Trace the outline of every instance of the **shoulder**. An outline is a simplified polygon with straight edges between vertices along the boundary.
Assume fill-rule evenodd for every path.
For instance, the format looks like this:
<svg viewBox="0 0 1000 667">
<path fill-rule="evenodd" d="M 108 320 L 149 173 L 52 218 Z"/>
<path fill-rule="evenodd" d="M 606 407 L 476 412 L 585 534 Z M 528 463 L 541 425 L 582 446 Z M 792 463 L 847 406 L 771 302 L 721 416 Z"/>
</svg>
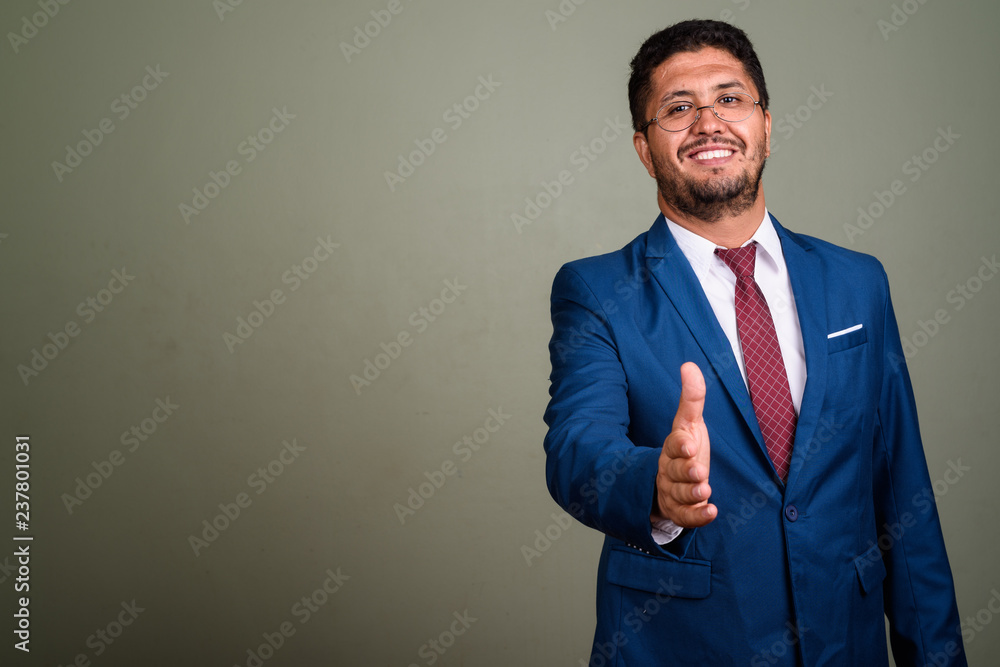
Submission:
<svg viewBox="0 0 1000 667">
<path fill-rule="evenodd" d="M 644 232 L 620 249 L 599 255 L 574 260 L 563 264 L 556 275 L 553 287 L 553 298 L 564 289 L 584 289 L 596 294 L 612 288 L 618 281 L 627 280 L 642 267 L 647 243 L 648 232 Z"/>
<path fill-rule="evenodd" d="M 817 258 L 828 275 L 838 275 L 853 282 L 854 280 L 885 282 L 885 270 L 880 261 L 874 256 L 846 248 L 816 237 L 794 232 L 782 228 L 778 230 L 784 248 L 788 248 L 788 244 L 793 244 Z"/>
</svg>

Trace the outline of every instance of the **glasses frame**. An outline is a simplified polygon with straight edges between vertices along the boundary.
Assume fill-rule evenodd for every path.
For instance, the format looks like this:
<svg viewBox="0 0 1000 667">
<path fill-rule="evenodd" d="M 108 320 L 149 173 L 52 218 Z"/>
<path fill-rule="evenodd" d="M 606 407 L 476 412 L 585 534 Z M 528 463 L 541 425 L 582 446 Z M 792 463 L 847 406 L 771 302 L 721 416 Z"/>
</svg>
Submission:
<svg viewBox="0 0 1000 667">
<path fill-rule="evenodd" d="M 680 132 L 688 129 L 701 119 L 701 109 L 712 109 L 712 113 L 720 120 L 729 123 L 735 123 L 742 122 L 752 117 L 756 109 L 760 102 L 747 93 L 739 91 L 729 91 L 718 96 L 712 105 L 707 105 L 695 108 L 695 116 L 691 123 L 683 128 L 672 130 L 663 127 L 658 121 L 661 113 L 665 107 L 675 102 L 668 102 L 661 106 L 657 111 L 656 116 L 645 123 L 639 130 L 644 133 L 648 127 L 654 123 L 663 130 L 669 132 Z M 752 100 L 754 105 L 751 109 L 751 112 L 745 118 L 738 120 L 729 120 L 721 117 L 716 111 L 714 107 L 723 97 L 737 95 L 744 96 Z"/>
</svg>

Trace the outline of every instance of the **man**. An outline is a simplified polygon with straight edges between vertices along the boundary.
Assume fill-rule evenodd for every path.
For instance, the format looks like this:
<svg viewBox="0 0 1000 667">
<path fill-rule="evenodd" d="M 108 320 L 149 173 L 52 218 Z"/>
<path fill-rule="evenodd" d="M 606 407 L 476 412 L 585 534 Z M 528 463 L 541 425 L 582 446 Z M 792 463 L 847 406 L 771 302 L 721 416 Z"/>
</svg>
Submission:
<svg viewBox="0 0 1000 667">
<path fill-rule="evenodd" d="M 554 278 L 551 398 L 546 414 L 547 483 L 555 500 L 581 521 L 606 535 L 598 573 L 597 626 L 590 665 L 888 665 L 884 616 L 888 616 L 896 665 L 966 665 L 954 588 L 918 429 L 915 405 L 883 269 L 876 259 L 785 230 L 766 210 L 760 176 L 770 149 L 771 119 L 762 68 L 745 33 L 717 21 L 685 21 L 649 37 L 633 60 L 629 92 L 636 152 L 657 185 L 660 214 L 651 228 L 618 252 L 569 263 Z"/>
</svg>

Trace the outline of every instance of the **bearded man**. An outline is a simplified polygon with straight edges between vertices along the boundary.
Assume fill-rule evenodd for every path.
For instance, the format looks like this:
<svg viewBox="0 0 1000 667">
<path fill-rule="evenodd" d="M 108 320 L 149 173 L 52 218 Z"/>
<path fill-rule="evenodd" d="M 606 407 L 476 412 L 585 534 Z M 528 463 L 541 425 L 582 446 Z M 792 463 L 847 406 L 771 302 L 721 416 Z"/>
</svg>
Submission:
<svg viewBox="0 0 1000 667">
<path fill-rule="evenodd" d="M 649 37 L 632 61 L 629 97 L 637 155 L 657 184 L 659 215 L 650 229 L 617 252 L 568 263 L 557 274 L 552 291 L 551 400 L 546 411 L 546 476 L 552 497 L 576 518 L 606 535 L 598 569 L 597 624 L 590 665 L 859 665 L 888 666 L 885 617 L 889 619 L 892 650 L 896 665 L 966 665 L 952 578 L 918 428 L 915 405 L 884 271 L 877 259 L 786 230 L 766 209 L 761 178 L 770 149 L 771 123 L 763 71 L 750 41 L 740 29 L 718 21 L 684 21 Z"/>
</svg>

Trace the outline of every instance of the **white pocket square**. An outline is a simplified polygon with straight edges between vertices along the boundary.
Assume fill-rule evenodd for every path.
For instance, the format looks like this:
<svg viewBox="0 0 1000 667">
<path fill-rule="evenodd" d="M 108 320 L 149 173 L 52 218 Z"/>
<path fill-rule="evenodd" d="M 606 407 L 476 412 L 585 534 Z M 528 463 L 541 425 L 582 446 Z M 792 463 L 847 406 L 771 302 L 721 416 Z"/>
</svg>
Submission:
<svg viewBox="0 0 1000 667">
<path fill-rule="evenodd" d="M 828 334 L 828 339 L 835 338 L 863 328 L 863 324 L 860 323 L 855 325 L 832 333 Z"/>
</svg>

